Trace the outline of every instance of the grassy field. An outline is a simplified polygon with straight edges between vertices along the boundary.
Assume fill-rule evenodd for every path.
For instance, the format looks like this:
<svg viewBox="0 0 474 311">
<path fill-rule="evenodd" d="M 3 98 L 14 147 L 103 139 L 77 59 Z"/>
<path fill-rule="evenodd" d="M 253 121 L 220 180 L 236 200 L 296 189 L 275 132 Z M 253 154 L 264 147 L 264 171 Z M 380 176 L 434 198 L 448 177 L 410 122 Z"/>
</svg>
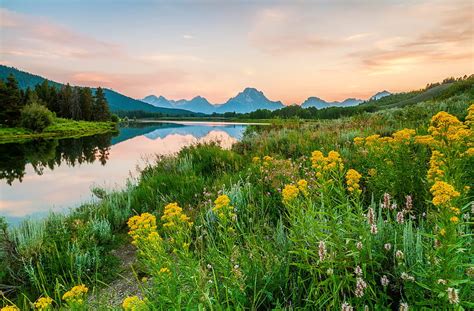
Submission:
<svg viewBox="0 0 474 311">
<path fill-rule="evenodd" d="M 95 191 L 101 202 L 84 205 L 67 215 L 53 214 L 41 221 L 26 221 L 14 229 L 0 224 L 0 281 L 4 305 L 16 305 L 22 310 L 44 307 L 66 310 L 225 310 L 292 310 L 297 309 L 362 310 L 474 309 L 474 275 L 472 222 L 474 167 L 474 106 L 470 95 L 459 95 L 444 100 L 424 102 L 343 119 L 309 122 L 281 122 L 266 126 L 249 126 L 242 141 L 225 151 L 213 144 L 187 147 L 175 157 L 164 157 L 144 169 L 137 184 L 130 184 L 120 192 Z M 119 253 L 125 248 L 134 250 L 132 275 L 127 281 L 135 285 L 117 300 L 109 300 L 108 295 L 117 290 L 116 284 L 121 282 Z"/>
<path fill-rule="evenodd" d="M 37 133 L 24 128 L 8 128 L 0 127 L 0 143 L 20 142 L 40 138 L 69 138 L 87 136 L 115 131 L 116 131 L 116 124 L 112 122 L 100 122 L 80 121 L 58 118 L 56 118 L 53 124 L 45 128 L 43 132 Z"/>
</svg>

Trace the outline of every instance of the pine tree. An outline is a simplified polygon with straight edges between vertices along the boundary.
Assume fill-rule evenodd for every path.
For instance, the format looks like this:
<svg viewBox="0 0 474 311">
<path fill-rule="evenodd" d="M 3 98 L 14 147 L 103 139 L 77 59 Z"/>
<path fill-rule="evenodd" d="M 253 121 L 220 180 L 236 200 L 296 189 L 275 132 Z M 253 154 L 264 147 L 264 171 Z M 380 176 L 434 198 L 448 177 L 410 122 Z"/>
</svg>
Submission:
<svg viewBox="0 0 474 311">
<path fill-rule="evenodd" d="M 20 117 L 21 109 L 23 106 L 20 89 L 19 89 L 17 80 L 15 78 L 11 73 L 7 78 L 5 83 L 0 83 L 0 122 L 10 125 L 13 125 L 17 123 Z"/>
<path fill-rule="evenodd" d="M 95 99 L 93 109 L 93 119 L 97 121 L 106 121 L 110 120 L 110 113 L 107 101 L 105 97 L 105 95 L 102 88 L 98 87 L 95 94 Z"/>
<path fill-rule="evenodd" d="M 82 115 L 82 119 L 85 120 L 92 120 L 92 119 L 93 97 L 91 89 L 87 87 L 80 89 L 79 104 L 81 109 Z"/>
<path fill-rule="evenodd" d="M 63 86 L 59 94 L 59 111 L 58 115 L 63 118 L 71 118 L 71 114 L 72 94 L 72 88 L 69 84 L 69 83 L 65 86 Z"/>
</svg>

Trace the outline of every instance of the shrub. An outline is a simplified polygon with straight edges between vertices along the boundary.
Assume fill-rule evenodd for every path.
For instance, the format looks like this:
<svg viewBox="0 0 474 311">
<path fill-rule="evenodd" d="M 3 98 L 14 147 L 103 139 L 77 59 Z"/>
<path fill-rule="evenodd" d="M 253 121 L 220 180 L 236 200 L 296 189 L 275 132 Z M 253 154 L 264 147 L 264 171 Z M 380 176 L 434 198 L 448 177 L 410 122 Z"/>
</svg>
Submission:
<svg viewBox="0 0 474 311">
<path fill-rule="evenodd" d="M 50 110 L 44 106 L 36 102 L 32 102 L 24 107 L 21 111 L 21 115 L 20 120 L 22 126 L 36 132 L 42 132 L 45 128 L 53 123 L 54 115 Z"/>
</svg>

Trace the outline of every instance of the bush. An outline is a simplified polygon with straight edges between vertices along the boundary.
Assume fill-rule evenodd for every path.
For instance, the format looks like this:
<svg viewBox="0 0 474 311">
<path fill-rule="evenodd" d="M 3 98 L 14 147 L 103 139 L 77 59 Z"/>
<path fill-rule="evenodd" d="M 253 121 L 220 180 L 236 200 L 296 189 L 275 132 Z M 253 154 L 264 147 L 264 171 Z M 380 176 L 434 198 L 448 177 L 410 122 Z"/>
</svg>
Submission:
<svg viewBox="0 0 474 311">
<path fill-rule="evenodd" d="M 115 123 L 117 123 L 121 120 L 120 119 L 116 114 L 112 114 L 111 117 L 111 121 Z"/>
<path fill-rule="evenodd" d="M 23 127 L 27 128 L 36 132 L 42 132 L 45 128 L 53 123 L 54 114 L 44 106 L 38 103 L 34 102 L 27 105 L 21 110 L 20 122 Z"/>
</svg>

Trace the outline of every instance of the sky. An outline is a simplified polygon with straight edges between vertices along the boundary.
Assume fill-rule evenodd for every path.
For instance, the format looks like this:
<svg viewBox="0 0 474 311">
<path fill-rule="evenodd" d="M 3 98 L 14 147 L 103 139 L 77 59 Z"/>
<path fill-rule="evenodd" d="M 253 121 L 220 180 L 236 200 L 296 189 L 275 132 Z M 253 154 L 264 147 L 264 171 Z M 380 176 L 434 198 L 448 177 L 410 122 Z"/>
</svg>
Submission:
<svg viewBox="0 0 474 311">
<path fill-rule="evenodd" d="M 222 103 L 247 87 L 254 87 L 264 92 L 269 99 L 282 101 L 286 104 L 300 103 L 310 96 L 316 96 L 329 101 L 340 100 L 350 97 L 366 99 L 380 90 L 399 92 L 423 88 L 427 83 L 439 81 L 447 77 L 474 74 L 474 2 L 469 0 L 421 1 L 408 0 L 390 1 L 211 1 L 75 0 L 63 1 L 44 0 L 38 1 L 0 0 L 0 63 L 43 76 L 59 82 L 92 87 L 108 87 L 134 98 L 142 98 L 150 94 L 161 95 L 171 99 L 189 99 L 198 95 L 204 96 L 212 103 Z"/>
</svg>

